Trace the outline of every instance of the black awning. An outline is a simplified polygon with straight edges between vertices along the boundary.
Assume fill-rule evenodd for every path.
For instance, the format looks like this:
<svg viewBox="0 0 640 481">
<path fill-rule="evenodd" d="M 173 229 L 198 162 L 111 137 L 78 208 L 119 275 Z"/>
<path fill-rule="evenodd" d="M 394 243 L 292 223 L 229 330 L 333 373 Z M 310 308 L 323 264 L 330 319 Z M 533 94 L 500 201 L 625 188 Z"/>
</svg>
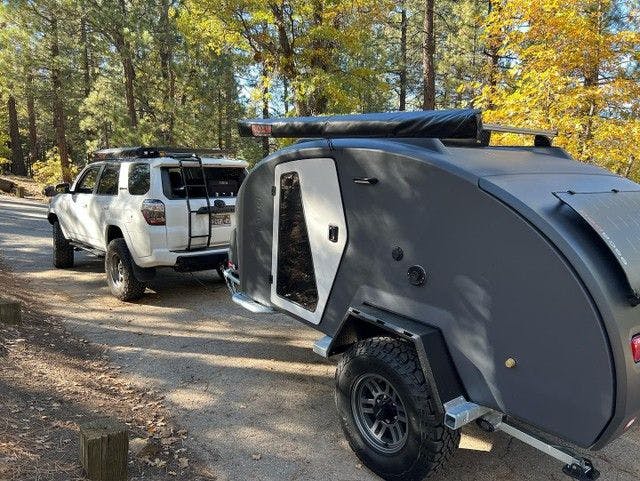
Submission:
<svg viewBox="0 0 640 481">
<path fill-rule="evenodd" d="M 252 119 L 240 121 L 238 125 L 241 136 L 291 138 L 315 137 L 320 138 L 361 137 L 431 138 L 454 139 L 478 139 L 482 128 L 482 124 L 480 111 L 471 109 L 457 109 L 408 112 L 396 112 L 310 117 Z"/>
</svg>

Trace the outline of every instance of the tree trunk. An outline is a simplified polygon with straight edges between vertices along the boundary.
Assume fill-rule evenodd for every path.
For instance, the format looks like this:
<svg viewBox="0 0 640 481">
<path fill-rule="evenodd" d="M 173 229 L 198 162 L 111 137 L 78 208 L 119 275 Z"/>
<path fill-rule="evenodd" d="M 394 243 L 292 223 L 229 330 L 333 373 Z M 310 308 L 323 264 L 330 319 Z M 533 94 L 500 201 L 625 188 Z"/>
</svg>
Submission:
<svg viewBox="0 0 640 481">
<path fill-rule="evenodd" d="M 53 116 L 56 142 L 60 159 L 63 182 L 71 182 L 70 164 L 69 159 L 68 147 L 66 139 L 66 118 L 62 98 L 61 87 L 61 83 L 58 59 L 59 55 L 59 44 L 57 19 L 53 16 L 50 22 L 52 40 L 51 47 L 51 69 Z"/>
<path fill-rule="evenodd" d="M 586 58 L 584 70 L 584 84 L 587 101 L 584 111 L 584 115 L 586 119 L 580 152 L 580 159 L 590 163 L 594 161 L 590 145 L 593 139 L 593 130 L 594 118 L 597 114 L 596 109 L 598 83 L 601 71 L 601 62 L 600 53 L 597 49 L 593 57 Z M 604 15 L 602 2 L 597 2 L 594 12 L 591 12 L 591 26 L 592 32 L 598 39 L 601 38 L 604 28 Z"/>
<path fill-rule="evenodd" d="M 35 103 L 33 95 L 33 74 L 29 71 L 26 75 L 26 84 L 27 106 L 28 120 L 29 142 L 29 172 L 31 169 L 31 165 L 36 161 L 40 159 L 39 146 L 38 144 L 37 129 L 35 107 Z"/>
<path fill-rule="evenodd" d="M 499 51 L 502 41 L 495 33 L 487 35 L 485 53 L 488 57 L 487 62 L 487 82 L 490 92 L 488 101 L 486 106 L 487 110 L 491 110 L 495 108 L 495 104 L 494 99 L 497 93 L 497 89 L 499 78 L 499 62 L 500 58 Z M 499 19 L 501 16 L 501 8 L 502 6 L 500 2 L 489 1 L 488 8 L 488 17 Z"/>
<path fill-rule="evenodd" d="M 428 110 L 435 109 L 435 42 L 434 19 L 434 4 L 435 0 L 425 0 L 422 50 L 423 62 L 423 109 Z"/>
<path fill-rule="evenodd" d="M 123 69 L 125 84 L 125 97 L 130 126 L 135 128 L 138 124 L 138 118 L 137 114 L 134 89 L 135 81 L 135 70 L 132 58 L 131 46 L 128 40 L 126 40 L 123 33 L 119 31 L 114 33 L 114 45 L 120 57 Z"/>
<path fill-rule="evenodd" d="M 289 80 L 285 77 L 283 77 L 283 101 L 284 111 L 285 117 L 289 112 L 290 108 L 289 101 Z"/>
<path fill-rule="evenodd" d="M 169 16 L 169 12 L 171 5 L 171 0 L 163 0 L 161 7 L 160 26 L 160 45 L 159 49 L 160 69 L 164 85 L 164 105 L 167 110 L 167 120 L 168 130 L 164 133 L 165 141 L 170 145 L 173 143 L 175 118 L 173 105 L 175 98 L 175 73 L 173 70 L 173 42 L 172 27 Z"/>
<path fill-rule="evenodd" d="M 9 121 L 9 130 L 11 146 L 11 170 L 14 175 L 26 175 L 26 171 L 23 154 L 20 136 L 15 98 L 10 93 L 7 104 Z"/>
<path fill-rule="evenodd" d="M 81 26 L 80 24 L 81 32 L 82 56 L 83 86 L 84 94 L 85 98 L 89 96 L 91 89 L 91 78 L 90 65 L 89 46 L 88 41 L 87 26 L 85 17 L 83 16 L 81 19 Z"/>
<path fill-rule="evenodd" d="M 222 93 L 222 86 L 218 82 L 216 112 L 217 110 L 217 120 L 218 148 L 223 150 L 223 113 L 224 111 Z"/>
<path fill-rule="evenodd" d="M 268 72 L 266 66 L 263 66 L 263 79 L 262 102 L 262 118 L 270 118 L 269 109 L 269 90 L 267 81 L 268 77 Z M 263 155 L 264 157 L 268 156 L 270 152 L 269 143 L 269 137 L 263 137 L 262 139 Z"/>
<path fill-rule="evenodd" d="M 407 16 L 407 12 L 405 4 L 405 0 L 401 0 L 401 23 L 400 54 L 399 77 L 399 110 L 402 111 L 406 110 L 407 84 L 407 29 L 408 25 Z"/>
<path fill-rule="evenodd" d="M 130 49 L 126 41 L 127 46 L 123 49 L 125 53 L 121 54 L 125 80 L 125 94 L 130 126 L 135 128 L 138 124 L 138 119 L 137 115 L 134 91 L 135 73 L 135 69 L 131 58 Z"/>
</svg>

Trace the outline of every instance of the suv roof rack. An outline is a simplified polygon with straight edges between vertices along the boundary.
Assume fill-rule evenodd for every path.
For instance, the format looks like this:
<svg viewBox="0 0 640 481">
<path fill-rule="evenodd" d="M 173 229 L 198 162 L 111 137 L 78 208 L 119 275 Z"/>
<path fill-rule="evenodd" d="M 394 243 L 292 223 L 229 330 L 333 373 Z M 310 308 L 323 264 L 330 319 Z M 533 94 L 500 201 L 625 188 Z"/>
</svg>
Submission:
<svg viewBox="0 0 640 481">
<path fill-rule="evenodd" d="M 202 156 L 219 158 L 224 157 L 225 153 L 222 149 L 202 148 L 168 147 L 164 146 L 156 147 L 146 146 L 140 146 L 136 147 L 129 147 L 102 149 L 91 153 L 88 161 L 93 162 L 111 160 L 117 161 L 135 159 L 149 159 L 161 157 L 170 157 L 181 158 L 197 156 Z"/>
<path fill-rule="evenodd" d="M 535 135 L 535 146 L 550 146 L 552 138 L 557 135 L 556 131 L 526 129 L 482 123 L 481 111 L 473 109 L 454 109 L 450 110 L 432 110 L 408 112 L 392 112 L 311 117 L 267 118 L 249 119 L 238 122 L 240 136 L 251 137 L 296 138 L 305 141 L 315 138 L 329 139 L 350 137 L 379 138 L 434 138 L 446 140 L 462 140 L 481 145 L 488 145 L 492 132 L 505 132 L 526 135 Z"/>
</svg>

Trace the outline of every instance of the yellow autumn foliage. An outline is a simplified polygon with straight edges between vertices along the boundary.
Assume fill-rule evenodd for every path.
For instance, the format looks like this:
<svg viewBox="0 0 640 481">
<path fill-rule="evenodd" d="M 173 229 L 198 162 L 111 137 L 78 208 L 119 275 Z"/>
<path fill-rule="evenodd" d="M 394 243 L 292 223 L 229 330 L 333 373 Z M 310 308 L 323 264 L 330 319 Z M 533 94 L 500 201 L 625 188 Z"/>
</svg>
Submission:
<svg viewBox="0 0 640 481">
<path fill-rule="evenodd" d="M 579 160 L 596 163 L 635 180 L 640 180 L 640 85 L 637 66 L 640 43 L 638 7 L 630 3 L 621 5 L 610 0 L 539 0 L 535 2 L 520 0 L 501 2 L 486 19 L 485 42 L 497 46 L 502 62 L 498 65 L 488 64 L 487 78 L 495 77 L 495 85 L 484 85 L 477 101 L 477 105 L 486 109 L 485 117 L 487 121 L 527 127 L 557 128 L 558 134 L 555 144 L 565 148 Z M 511 140 L 503 137 L 498 142 Z"/>
</svg>

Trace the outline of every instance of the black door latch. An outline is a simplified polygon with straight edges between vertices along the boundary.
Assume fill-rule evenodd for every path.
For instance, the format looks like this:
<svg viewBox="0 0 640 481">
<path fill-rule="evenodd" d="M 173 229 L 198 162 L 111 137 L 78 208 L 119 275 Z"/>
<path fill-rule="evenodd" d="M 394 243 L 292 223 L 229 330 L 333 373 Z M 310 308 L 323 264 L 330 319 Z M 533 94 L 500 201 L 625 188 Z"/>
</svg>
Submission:
<svg viewBox="0 0 640 481">
<path fill-rule="evenodd" d="M 338 240 L 339 229 L 338 226 L 333 225 L 329 225 L 329 228 L 328 237 L 330 241 L 336 243 Z"/>
</svg>

